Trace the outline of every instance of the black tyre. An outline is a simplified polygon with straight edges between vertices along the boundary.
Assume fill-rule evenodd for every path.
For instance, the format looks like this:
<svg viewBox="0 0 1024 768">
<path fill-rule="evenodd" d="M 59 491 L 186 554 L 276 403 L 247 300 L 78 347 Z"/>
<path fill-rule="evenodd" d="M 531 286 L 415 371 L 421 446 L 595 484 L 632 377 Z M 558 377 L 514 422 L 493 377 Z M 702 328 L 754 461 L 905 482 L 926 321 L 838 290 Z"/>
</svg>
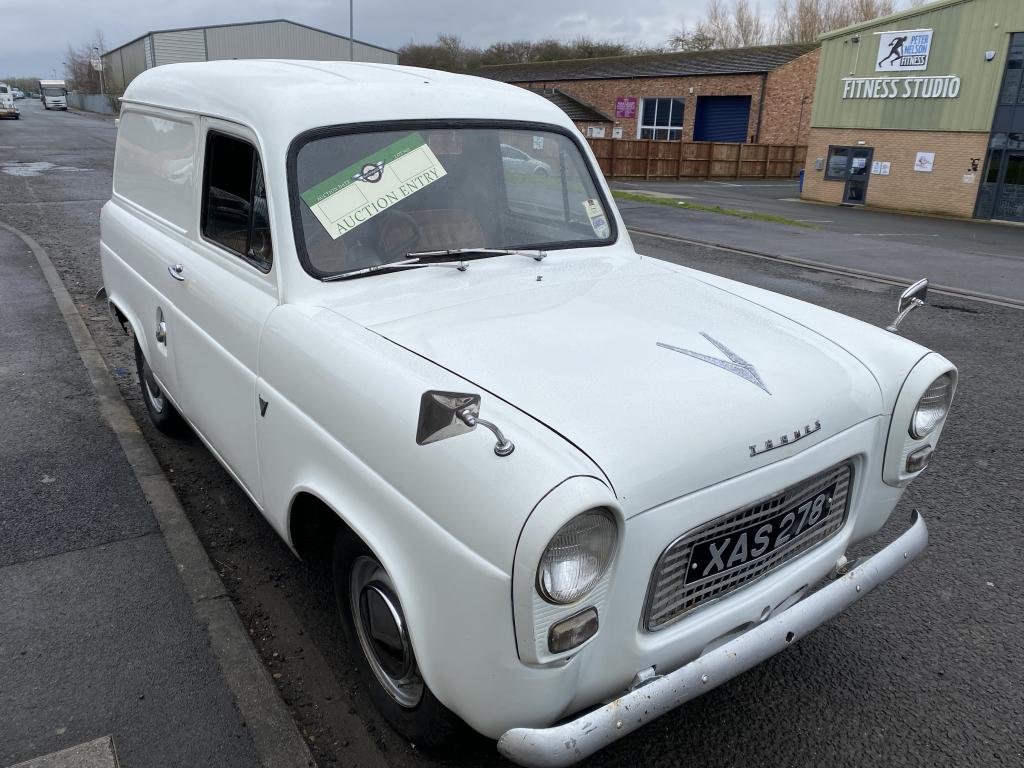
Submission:
<svg viewBox="0 0 1024 768">
<path fill-rule="evenodd" d="M 172 436 L 181 436 L 187 433 L 187 424 L 171 403 L 164 395 L 154 377 L 136 339 L 134 343 L 137 370 L 144 403 L 151 421 L 160 432 Z"/>
<path fill-rule="evenodd" d="M 437 750 L 450 744 L 461 723 L 458 717 L 437 700 L 420 675 L 401 605 L 392 580 L 378 560 L 360 543 L 354 542 L 347 530 L 342 530 L 334 543 L 333 568 L 336 599 L 349 647 L 373 703 L 392 728 L 418 747 Z"/>
</svg>

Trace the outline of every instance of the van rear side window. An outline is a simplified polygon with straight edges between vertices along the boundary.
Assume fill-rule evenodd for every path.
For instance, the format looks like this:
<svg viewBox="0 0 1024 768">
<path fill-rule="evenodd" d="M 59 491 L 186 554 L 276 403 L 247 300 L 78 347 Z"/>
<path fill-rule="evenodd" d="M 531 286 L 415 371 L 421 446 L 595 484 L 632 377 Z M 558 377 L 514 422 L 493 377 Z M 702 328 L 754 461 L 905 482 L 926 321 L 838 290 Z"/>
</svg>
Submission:
<svg viewBox="0 0 1024 768">
<path fill-rule="evenodd" d="M 232 251 L 264 272 L 268 272 L 272 264 L 272 249 L 267 201 L 259 155 L 250 143 L 222 134 L 210 132 L 207 141 L 203 194 L 202 233 L 204 237 Z"/>
<path fill-rule="evenodd" d="M 194 220 L 195 158 L 196 133 L 194 125 L 188 122 L 127 110 L 122 116 L 118 132 L 113 183 L 114 193 L 143 208 L 184 231 L 189 231 Z"/>
</svg>

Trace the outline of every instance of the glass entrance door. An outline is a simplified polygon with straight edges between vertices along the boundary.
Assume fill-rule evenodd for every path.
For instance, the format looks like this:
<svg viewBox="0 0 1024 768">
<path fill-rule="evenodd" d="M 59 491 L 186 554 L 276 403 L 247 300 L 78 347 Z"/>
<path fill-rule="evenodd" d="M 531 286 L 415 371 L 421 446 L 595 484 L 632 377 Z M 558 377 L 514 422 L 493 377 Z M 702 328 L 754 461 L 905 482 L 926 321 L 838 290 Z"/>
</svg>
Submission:
<svg viewBox="0 0 1024 768">
<path fill-rule="evenodd" d="M 873 156 L 873 148 L 859 147 L 851 147 L 849 165 L 843 200 L 843 204 L 856 204 L 861 205 L 865 203 Z"/>
<path fill-rule="evenodd" d="M 980 218 L 1005 220 L 1024 223 L 1024 134 L 996 134 L 993 138 L 980 188 L 976 216 Z"/>
<path fill-rule="evenodd" d="M 1020 222 L 1024 222 L 1024 151 L 1019 152 L 1007 151 L 1005 155 L 999 188 L 997 194 L 992 218 Z"/>
</svg>

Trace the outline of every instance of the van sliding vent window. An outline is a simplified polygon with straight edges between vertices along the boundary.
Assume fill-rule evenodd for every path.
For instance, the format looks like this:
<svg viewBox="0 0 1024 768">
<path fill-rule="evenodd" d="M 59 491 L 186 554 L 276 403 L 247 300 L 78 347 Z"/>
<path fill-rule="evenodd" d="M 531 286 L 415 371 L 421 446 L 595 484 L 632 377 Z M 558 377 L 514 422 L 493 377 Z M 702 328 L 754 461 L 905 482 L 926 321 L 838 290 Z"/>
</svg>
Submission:
<svg viewBox="0 0 1024 768">
<path fill-rule="evenodd" d="M 267 200 L 260 160 L 253 146 L 244 141 L 217 133 L 210 133 L 207 142 L 203 196 L 202 232 L 204 237 L 225 247 L 264 272 L 269 272 L 272 262 L 272 249 Z"/>
</svg>

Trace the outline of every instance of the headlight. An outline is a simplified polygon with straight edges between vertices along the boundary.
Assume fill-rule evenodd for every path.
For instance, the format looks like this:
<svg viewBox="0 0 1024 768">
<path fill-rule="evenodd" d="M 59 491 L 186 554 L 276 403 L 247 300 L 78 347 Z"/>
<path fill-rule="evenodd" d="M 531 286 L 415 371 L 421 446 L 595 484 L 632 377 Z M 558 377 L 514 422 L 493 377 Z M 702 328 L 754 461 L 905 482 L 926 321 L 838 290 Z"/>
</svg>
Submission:
<svg viewBox="0 0 1024 768">
<path fill-rule="evenodd" d="M 617 538 L 617 525 L 611 514 L 603 509 L 594 509 L 578 515 L 563 526 L 550 541 L 541 558 L 537 574 L 537 588 L 544 600 L 556 604 L 567 604 L 576 602 L 592 590 L 607 570 L 614 554 Z"/>
<path fill-rule="evenodd" d="M 928 436 L 942 420 L 947 415 L 951 402 L 953 390 L 953 380 L 950 374 L 946 373 L 936 379 L 929 387 L 919 401 L 914 411 L 910 424 L 909 433 L 914 439 L 922 439 Z"/>
</svg>

